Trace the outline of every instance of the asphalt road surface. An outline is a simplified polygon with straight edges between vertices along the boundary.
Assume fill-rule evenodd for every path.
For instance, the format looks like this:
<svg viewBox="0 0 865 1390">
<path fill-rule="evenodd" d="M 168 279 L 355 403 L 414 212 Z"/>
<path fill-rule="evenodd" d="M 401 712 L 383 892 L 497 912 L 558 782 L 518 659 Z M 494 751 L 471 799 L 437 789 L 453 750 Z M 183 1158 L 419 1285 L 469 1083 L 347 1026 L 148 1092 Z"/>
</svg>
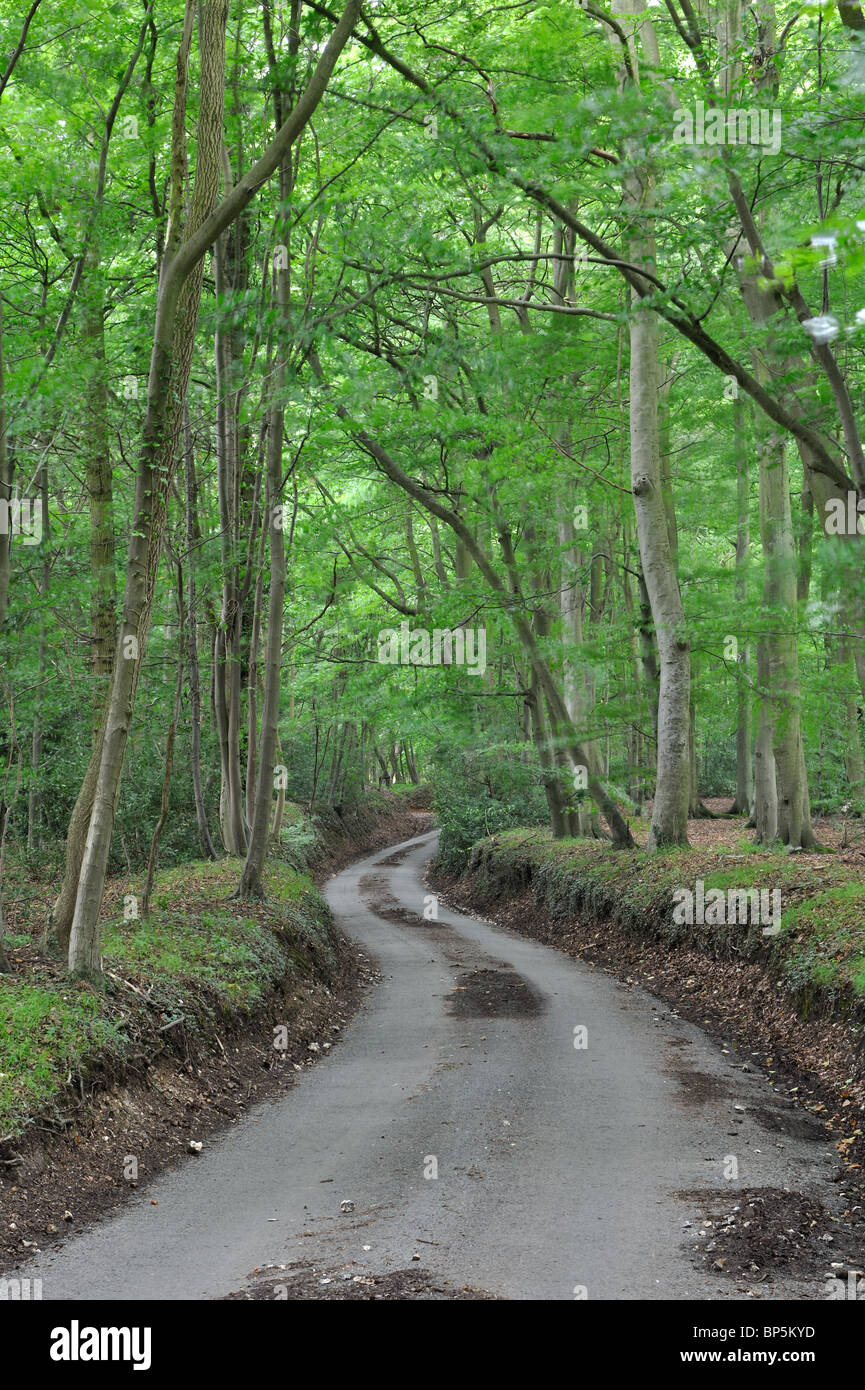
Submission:
<svg viewBox="0 0 865 1390">
<path fill-rule="evenodd" d="M 718 1045 L 649 996 L 556 951 L 436 903 L 421 876 L 436 839 L 429 833 L 354 864 L 330 880 L 326 894 L 339 923 L 384 976 L 330 1052 L 284 1098 L 255 1106 L 241 1122 L 139 1192 L 123 1210 L 22 1271 L 42 1278 L 44 1299 L 210 1299 L 245 1288 L 252 1270 L 301 1262 L 329 1279 L 410 1269 L 511 1299 L 666 1299 L 718 1299 L 745 1295 L 694 1264 L 691 1191 L 751 1188 L 825 1189 L 833 1158 L 828 1146 L 765 1127 L 753 1113 L 776 1101 L 763 1075 L 734 1069 Z M 777 1282 L 763 1297 L 821 1297 L 821 1291 Z M 731 1153 L 738 1160 L 738 1182 L 725 1178 L 725 1161 Z"/>
</svg>

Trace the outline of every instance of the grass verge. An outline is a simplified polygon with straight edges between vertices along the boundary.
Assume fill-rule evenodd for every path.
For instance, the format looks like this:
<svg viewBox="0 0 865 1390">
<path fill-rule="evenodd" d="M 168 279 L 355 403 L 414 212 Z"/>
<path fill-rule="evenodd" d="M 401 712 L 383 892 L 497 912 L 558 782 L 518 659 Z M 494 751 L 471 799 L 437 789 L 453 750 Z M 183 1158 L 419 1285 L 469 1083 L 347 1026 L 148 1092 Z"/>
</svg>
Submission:
<svg viewBox="0 0 865 1390">
<path fill-rule="evenodd" d="M 252 1014 L 279 984 L 314 980 L 328 983 L 338 966 L 338 939 L 328 908 L 308 875 L 286 863 L 275 861 L 267 869 L 267 899 L 261 903 L 237 903 L 229 898 L 239 879 L 239 862 L 226 859 L 216 863 L 198 862 L 171 869 L 158 875 L 148 922 L 131 917 L 129 895 L 117 884 L 108 896 L 103 930 L 104 988 L 71 982 L 58 963 L 38 952 L 29 936 L 17 935 L 11 941 L 17 971 L 0 979 L 0 1138 L 20 1136 L 38 1116 L 59 1120 L 69 1089 L 98 1077 L 120 1076 L 134 1058 L 152 1059 L 167 1048 L 181 1044 L 186 1052 L 212 1043 L 219 1030 Z"/>
<path fill-rule="evenodd" d="M 613 853 L 605 843 L 553 839 L 548 831 L 533 828 L 504 831 L 474 845 L 466 867 L 475 902 L 489 904 L 530 888 L 538 908 L 554 920 L 576 917 L 615 922 L 625 933 L 696 948 L 719 960 L 746 960 L 760 964 L 803 1017 L 839 1017 L 856 1030 L 865 1029 L 865 886 L 860 869 L 826 855 L 791 854 L 741 843 L 658 853 Z M 745 922 L 730 908 L 731 894 L 741 890 L 780 894 L 778 932 L 766 935 L 762 918 L 754 922 L 751 898 Z M 683 889 L 696 895 L 699 879 L 705 900 L 714 889 L 724 894 L 726 920 L 691 923 L 675 920 Z"/>
</svg>

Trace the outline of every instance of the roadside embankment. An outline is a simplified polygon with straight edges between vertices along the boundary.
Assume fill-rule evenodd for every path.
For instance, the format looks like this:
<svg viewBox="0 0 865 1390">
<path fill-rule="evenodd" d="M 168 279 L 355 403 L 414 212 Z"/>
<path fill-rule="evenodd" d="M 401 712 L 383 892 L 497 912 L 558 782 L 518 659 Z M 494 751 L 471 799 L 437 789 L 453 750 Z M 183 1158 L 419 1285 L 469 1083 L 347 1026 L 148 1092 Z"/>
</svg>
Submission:
<svg viewBox="0 0 865 1390">
<path fill-rule="evenodd" d="M 49 1242 L 82 1228 L 170 1161 L 194 1156 L 210 1134 L 241 1117 L 251 1103 L 289 1088 L 299 1073 L 328 1051 L 375 977 L 365 958 L 340 936 L 317 885 L 351 858 L 418 833 L 430 822 L 415 789 L 373 793 L 363 803 L 310 817 L 298 807 L 286 806 L 282 843 L 268 867 L 264 902 L 240 903 L 232 897 L 240 876 L 240 860 L 180 864 L 158 874 L 146 922 L 136 915 L 137 878 L 115 878 L 107 886 L 103 914 L 103 986 L 70 981 L 61 963 L 40 950 L 41 929 L 52 895 L 46 889 L 42 911 L 35 911 L 29 884 L 27 922 L 15 918 L 14 878 L 9 897 L 12 974 L 0 977 L 0 1257 L 14 1264 Z"/>
<path fill-rule="evenodd" d="M 473 846 L 463 875 L 447 877 L 433 869 L 429 881 L 450 901 L 506 927 L 534 937 L 657 995 L 683 1016 L 747 1057 L 743 1067 L 764 1069 L 778 1088 L 809 1110 L 829 1131 L 850 1170 L 865 1162 L 862 1119 L 865 1106 L 865 1062 L 862 1049 L 865 1020 L 865 864 L 837 854 L 797 854 L 758 849 L 740 840 L 734 845 L 717 844 L 653 855 L 615 852 L 604 842 L 554 841 L 546 830 L 506 830 Z"/>
</svg>

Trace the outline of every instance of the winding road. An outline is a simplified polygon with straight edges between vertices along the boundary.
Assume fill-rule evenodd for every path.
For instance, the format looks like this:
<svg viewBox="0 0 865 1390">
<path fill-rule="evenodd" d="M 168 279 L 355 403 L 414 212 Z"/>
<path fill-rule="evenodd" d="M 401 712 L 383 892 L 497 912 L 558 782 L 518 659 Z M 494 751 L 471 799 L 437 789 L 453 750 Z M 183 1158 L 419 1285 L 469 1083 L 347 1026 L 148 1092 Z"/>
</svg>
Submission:
<svg viewBox="0 0 865 1390">
<path fill-rule="evenodd" d="M 791 1134 L 764 1119 L 780 1102 L 762 1075 L 733 1066 L 717 1044 L 645 993 L 552 949 L 440 905 L 422 879 L 436 843 L 433 832 L 370 856 L 331 878 L 325 894 L 342 927 L 383 975 L 335 1046 L 285 1097 L 255 1106 L 244 1120 L 141 1191 L 121 1212 L 37 1260 L 25 1273 L 42 1276 L 45 1299 L 210 1299 L 244 1289 L 252 1270 L 301 1262 L 328 1279 L 411 1270 L 510 1299 L 740 1299 L 744 1294 L 694 1263 L 693 1194 L 714 1190 L 730 1197 L 743 1187 L 825 1188 L 833 1157 L 826 1144 Z M 770 1296 L 819 1297 L 821 1293 L 776 1282 Z M 738 1160 L 738 1181 L 724 1178 L 729 1154 Z"/>
</svg>

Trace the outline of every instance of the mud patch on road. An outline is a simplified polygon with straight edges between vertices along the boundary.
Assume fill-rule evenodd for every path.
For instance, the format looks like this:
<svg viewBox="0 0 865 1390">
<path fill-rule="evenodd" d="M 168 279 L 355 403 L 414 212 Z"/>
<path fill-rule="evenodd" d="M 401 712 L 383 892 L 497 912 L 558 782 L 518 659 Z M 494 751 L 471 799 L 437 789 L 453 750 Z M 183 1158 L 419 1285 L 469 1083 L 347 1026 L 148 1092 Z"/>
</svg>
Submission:
<svg viewBox="0 0 865 1390">
<path fill-rule="evenodd" d="M 339 1269 L 319 1269 L 310 1265 L 286 1266 L 274 1277 L 272 1268 L 252 1273 L 249 1287 L 227 1295 L 222 1301 L 242 1300 L 251 1301 L 347 1301 L 351 1300 L 386 1301 L 495 1301 L 495 1295 L 471 1286 L 461 1286 L 423 1269 L 411 1267 L 378 1274 L 366 1273 L 353 1264 Z"/>
<path fill-rule="evenodd" d="M 520 1018 L 537 1017 L 543 1010 L 543 1000 L 522 977 L 510 968 L 493 969 L 482 968 L 460 972 L 457 977 L 457 983 L 448 1001 L 450 1015 L 462 1018 L 478 1018 L 495 1017 Z"/>
<path fill-rule="evenodd" d="M 397 926 L 420 927 L 432 931 L 450 931 L 436 920 L 427 919 L 400 904 L 389 892 L 385 876 L 377 874 L 367 874 L 360 879 L 359 888 L 362 900 L 371 912 L 385 921 Z"/>
<path fill-rule="evenodd" d="M 792 1105 L 788 1106 L 779 1103 L 750 1108 L 750 1113 L 764 1128 L 776 1133 L 780 1133 L 795 1139 L 827 1143 L 828 1136 L 824 1125 L 810 1116 L 808 1112 Z"/>
<path fill-rule="evenodd" d="M 721 1276 L 744 1276 L 753 1284 L 770 1283 L 775 1273 L 798 1275 L 814 1282 L 811 1297 L 820 1298 L 825 1279 L 833 1273 L 833 1268 L 861 1267 L 863 1228 L 859 1213 L 845 1211 L 833 1216 L 819 1200 L 797 1192 L 767 1187 L 728 1194 L 710 1189 L 677 1193 L 700 1212 L 696 1229 L 695 1263 Z"/>
<path fill-rule="evenodd" d="M 381 866 L 397 866 L 403 863 L 406 858 L 418 848 L 418 845 L 413 844 L 394 852 L 383 858 L 377 861 L 376 867 Z"/>
<path fill-rule="evenodd" d="M 680 1088 L 679 1100 L 689 1105 L 702 1105 L 714 1100 L 729 1099 L 731 1094 L 721 1079 L 709 1073 L 677 1066 L 673 1066 L 665 1069 L 665 1073 L 675 1079 Z"/>
<path fill-rule="evenodd" d="M 448 924 L 428 919 L 407 909 L 390 894 L 386 875 L 371 873 L 360 878 L 359 889 L 365 905 L 380 918 L 395 925 L 424 929 L 424 936 L 444 945 L 444 955 L 455 974 L 456 983 L 448 997 L 448 1010 L 452 1016 L 463 1018 L 513 1017 L 535 1017 L 544 1010 L 543 998 L 505 962 L 488 955 Z"/>
</svg>

